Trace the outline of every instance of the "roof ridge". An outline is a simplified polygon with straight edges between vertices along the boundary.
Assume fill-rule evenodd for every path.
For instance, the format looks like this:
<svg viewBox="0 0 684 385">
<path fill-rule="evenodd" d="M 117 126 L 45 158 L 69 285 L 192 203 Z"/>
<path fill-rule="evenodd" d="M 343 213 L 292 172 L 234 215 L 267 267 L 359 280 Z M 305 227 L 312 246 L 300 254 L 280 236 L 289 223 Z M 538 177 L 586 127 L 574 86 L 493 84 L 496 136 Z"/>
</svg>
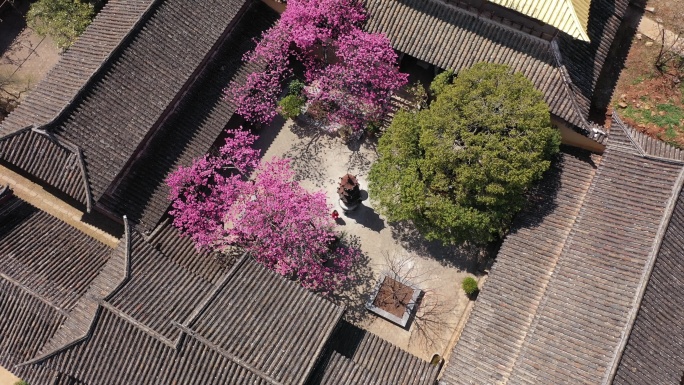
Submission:
<svg viewBox="0 0 684 385">
<path fill-rule="evenodd" d="M 120 289 L 130 276 L 130 233 L 127 219 L 124 215 L 125 234 L 118 247 L 112 250 L 113 255 L 107 262 L 100 271 L 97 277 L 94 279 L 89 288 L 71 312 L 67 314 L 66 324 L 78 310 L 79 305 L 86 306 L 94 304 L 95 306 L 93 315 L 89 325 L 84 334 L 80 335 L 60 346 L 55 346 L 54 349 L 48 351 L 18 365 L 19 367 L 39 363 L 48 359 L 86 340 L 92 335 L 102 310 L 102 302 L 106 299 L 111 297 L 114 293 Z M 116 258 L 122 255 L 125 270 L 123 276 L 111 291 L 101 297 L 89 295 L 91 291 L 100 291 L 102 287 L 95 287 L 95 281 L 101 278 L 108 266 L 113 266 L 117 262 Z M 46 343 L 44 347 L 50 346 L 49 345 L 62 329 L 60 328 Z M 123 255 L 118 249 L 123 248 Z M 84 315 L 82 312 L 74 315 Z"/>
<path fill-rule="evenodd" d="M 243 255 L 219 281 L 215 284 L 213 289 L 203 298 L 188 317 L 181 323 L 176 323 L 179 328 L 190 328 L 195 321 L 200 317 L 218 294 L 232 278 L 240 267 L 246 262 L 249 257 L 248 253 L 246 251 Z M 179 335 L 179 339 L 175 342 L 177 347 L 182 339 Z"/>
<path fill-rule="evenodd" d="M 665 208 L 652 248 L 649 254 L 635 298 L 618 346 L 613 357 L 611 366 L 609 371 L 607 371 L 602 383 L 605 384 L 611 384 L 616 374 L 619 364 L 621 358 L 628 341 L 630 335 L 653 270 L 665 234 L 668 228 L 677 201 L 684 185 L 684 167 L 682 167 L 678 176 L 672 189 L 672 193 Z"/>
<path fill-rule="evenodd" d="M 679 165 L 684 165 L 684 154 L 681 150 L 661 141 L 657 141 L 658 149 L 652 148 L 644 148 L 641 142 L 646 142 L 646 144 L 653 144 L 654 139 L 636 130 L 622 121 L 617 112 L 613 112 L 612 117 L 612 122 L 623 131 L 636 150 L 643 158 L 662 161 Z M 656 151 L 668 153 L 676 156 L 674 157 L 651 154 Z"/>
<path fill-rule="evenodd" d="M 51 307 L 64 316 L 68 317 L 69 312 L 55 303 L 34 290 L 33 290 L 20 282 L 5 274 L 0 271 L 0 279 L 4 279 L 6 281 L 19 288 L 23 291 L 47 305 Z"/>
<path fill-rule="evenodd" d="M 229 359 L 229 360 L 255 374 L 270 384 L 275 385 L 286 385 L 278 381 L 273 378 L 266 373 L 245 362 L 238 357 L 228 352 L 197 333 L 197 332 L 183 325 L 176 323 L 176 326 L 185 334 L 190 336 L 204 345 L 225 357 Z"/>
</svg>

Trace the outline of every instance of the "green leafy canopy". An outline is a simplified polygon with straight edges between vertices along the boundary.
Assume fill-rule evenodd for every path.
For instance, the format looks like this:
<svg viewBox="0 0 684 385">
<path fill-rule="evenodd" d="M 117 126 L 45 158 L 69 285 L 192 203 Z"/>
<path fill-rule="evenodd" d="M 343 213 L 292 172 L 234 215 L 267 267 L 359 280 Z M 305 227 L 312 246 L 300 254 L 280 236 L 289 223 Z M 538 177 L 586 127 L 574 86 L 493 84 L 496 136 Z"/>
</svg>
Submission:
<svg viewBox="0 0 684 385">
<path fill-rule="evenodd" d="M 31 5 L 26 17 L 28 24 L 32 28 L 40 35 L 44 36 L 48 35 L 55 39 L 57 45 L 61 48 L 68 48 L 86 28 L 90 23 L 95 14 L 95 10 L 93 4 L 76 0 L 39 0 Z"/>
<path fill-rule="evenodd" d="M 513 217 L 523 206 L 525 192 L 550 166 L 550 159 L 559 151 L 560 133 L 550 125 L 550 114 L 541 94 L 521 73 L 512 73 L 507 66 L 484 63 L 480 63 L 467 70 L 462 70 L 450 84 L 442 84 L 437 98 L 428 109 L 415 113 L 399 112 L 378 144 L 379 160 L 371 167 L 369 188 L 371 197 L 376 200 L 380 211 L 391 221 L 412 220 L 427 239 L 453 244 L 466 242 L 485 243 L 502 236 L 508 228 Z"/>
</svg>

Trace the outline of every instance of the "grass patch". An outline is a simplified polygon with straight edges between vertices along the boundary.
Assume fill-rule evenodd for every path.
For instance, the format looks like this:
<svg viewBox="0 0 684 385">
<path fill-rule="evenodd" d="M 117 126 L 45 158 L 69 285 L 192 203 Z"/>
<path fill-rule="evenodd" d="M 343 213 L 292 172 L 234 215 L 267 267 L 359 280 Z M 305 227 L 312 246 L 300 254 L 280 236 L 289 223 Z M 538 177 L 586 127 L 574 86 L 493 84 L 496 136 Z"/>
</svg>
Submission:
<svg viewBox="0 0 684 385">
<path fill-rule="evenodd" d="M 631 105 L 624 109 L 624 115 L 642 124 L 652 124 L 665 129 L 673 129 L 680 128 L 681 122 L 684 118 L 684 109 L 680 107 L 670 104 L 657 104 L 655 108 L 647 109 L 642 108 L 638 109 Z"/>
</svg>

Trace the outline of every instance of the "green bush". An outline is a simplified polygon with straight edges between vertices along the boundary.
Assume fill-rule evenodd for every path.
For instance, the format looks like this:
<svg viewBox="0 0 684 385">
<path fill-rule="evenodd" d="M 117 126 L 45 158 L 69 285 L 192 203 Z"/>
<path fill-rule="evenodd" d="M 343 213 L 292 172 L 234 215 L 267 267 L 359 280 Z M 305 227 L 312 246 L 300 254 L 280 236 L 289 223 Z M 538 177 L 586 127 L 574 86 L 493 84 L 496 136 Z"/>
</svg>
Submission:
<svg viewBox="0 0 684 385">
<path fill-rule="evenodd" d="M 27 22 L 29 26 L 42 36 L 48 35 L 52 37 L 60 48 L 68 48 L 86 28 L 90 23 L 95 14 L 94 6 L 87 2 L 82 2 L 78 0 L 39 0 L 32 4 L 26 16 Z"/>
<path fill-rule="evenodd" d="M 427 108 L 428 94 L 425 88 L 420 81 L 416 81 L 407 88 L 408 92 L 416 102 L 418 109 L 422 109 Z"/>
<path fill-rule="evenodd" d="M 13 385 L 28 385 L 28 382 L 24 381 L 25 380 L 21 380 L 14 383 L 16 384 Z"/>
<path fill-rule="evenodd" d="M 297 79 L 295 79 L 290 82 L 288 86 L 288 95 L 302 96 L 301 95 L 301 94 L 305 86 L 305 84 L 301 81 Z"/>
<path fill-rule="evenodd" d="M 462 288 L 466 294 L 466 295 L 470 296 L 474 294 L 479 290 L 477 281 L 472 277 L 467 277 L 463 279 L 462 284 Z"/>
<path fill-rule="evenodd" d="M 288 95 L 281 99 L 278 104 L 279 106 L 279 113 L 286 119 L 293 119 L 297 117 L 301 112 L 302 108 L 305 104 L 305 100 L 301 97 L 296 95 Z"/>
<path fill-rule="evenodd" d="M 439 94 L 449 85 L 452 84 L 454 77 L 454 70 L 447 70 L 442 72 L 436 76 L 433 80 L 430 85 L 430 90 L 435 98 Z"/>
</svg>

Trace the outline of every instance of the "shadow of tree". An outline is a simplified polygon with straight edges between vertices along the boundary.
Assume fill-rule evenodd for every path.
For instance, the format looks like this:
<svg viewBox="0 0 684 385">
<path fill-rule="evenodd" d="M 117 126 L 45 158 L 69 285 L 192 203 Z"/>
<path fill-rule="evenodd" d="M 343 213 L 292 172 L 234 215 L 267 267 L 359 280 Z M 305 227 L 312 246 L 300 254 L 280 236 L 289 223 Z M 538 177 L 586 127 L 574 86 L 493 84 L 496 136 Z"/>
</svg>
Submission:
<svg viewBox="0 0 684 385">
<path fill-rule="evenodd" d="M 347 172 L 356 175 L 367 175 L 370 171 L 371 166 L 377 157 L 374 150 L 372 151 L 362 151 L 362 149 L 369 148 L 364 142 L 359 142 L 357 148 L 350 153 L 347 162 L 346 169 L 347 167 Z"/>
<path fill-rule="evenodd" d="M 331 295 L 331 300 L 339 305 L 344 305 L 346 308 L 344 319 L 354 324 L 363 324 L 370 316 L 365 306 L 370 298 L 371 291 L 377 282 L 370 264 L 370 258 L 365 253 L 361 253 L 359 260 L 353 265 L 350 273 L 351 279 L 345 282 L 339 290 Z M 347 245 L 360 249 L 360 239 L 355 236 L 351 236 L 347 235 L 346 240 Z"/>
<path fill-rule="evenodd" d="M 437 260 L 444 266 L 456 268 L 460 270 L 475 273 L 478 268 L 478 262 L 485 259 L 491 252 L 490 248 L 471 245 L 445 245 L 438 241 L 430 241 L 425 239 L 411 222 L 407 221 L 390 223 L 390 228 L 392 233 L 392 237 L 396 240 L 408 251 L 422 257 L 431 258 Z"/>
<path fill-rule="evenodd" d="M 295 173 L 296 180 L 308 180 L 314 183 L 317 188 L 323 188 L 335 183 L 335 181 L 329 179 L 325 173 L 324 160 L 330 155 L 334 148 L 334 142 L 332 137 L 320 129 L 312 126 L 306 121 L 299 119 L 292 124 L 291 131 L 298 137 L 306 140 L 293 144 L 289 150 L 284 154 L 284 157 L 291 159 L 291 165 Z"/>
</svg>

